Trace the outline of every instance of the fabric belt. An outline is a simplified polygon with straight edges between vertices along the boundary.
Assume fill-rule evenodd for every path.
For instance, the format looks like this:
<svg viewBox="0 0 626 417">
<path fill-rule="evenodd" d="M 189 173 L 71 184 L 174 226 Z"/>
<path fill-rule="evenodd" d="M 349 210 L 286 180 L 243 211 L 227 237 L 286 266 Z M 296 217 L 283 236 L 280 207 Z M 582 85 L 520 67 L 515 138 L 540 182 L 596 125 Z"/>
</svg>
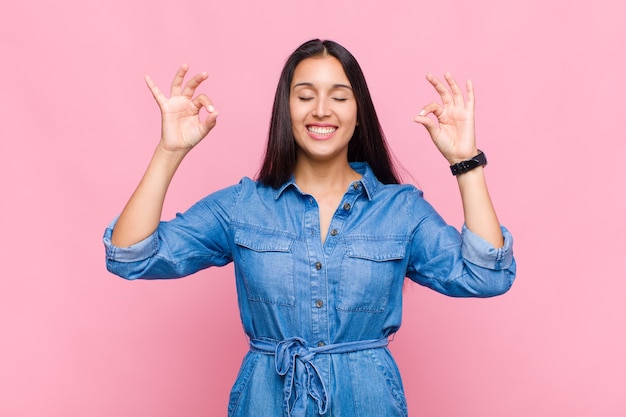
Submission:
<svg viewBox="0 0 626 417">
<path fill-rule="evenodd" d="M 288 417 L 306 417 L 307 398 L 309 394 L 315 401 L 318 407 L 319 414 L 325 414 L 328 408 L 329 400 L 328 394 L 322 378 L 318 370 L 311 360 L 318 354 L 337 354 L 386 347 L 389 342 L 387 337 L 379 339 L 340 343 L 313 347 L 309 347 L 305 340 L 294 336 L 281 341 L 270 339 L 250 339 L 250 351 L 275 356 L 275 367 L 278 374 L 284 377 L 283 404 Z M 292 405 L 291 399 L 295 388 L 295 398 Z"/>
</svg>

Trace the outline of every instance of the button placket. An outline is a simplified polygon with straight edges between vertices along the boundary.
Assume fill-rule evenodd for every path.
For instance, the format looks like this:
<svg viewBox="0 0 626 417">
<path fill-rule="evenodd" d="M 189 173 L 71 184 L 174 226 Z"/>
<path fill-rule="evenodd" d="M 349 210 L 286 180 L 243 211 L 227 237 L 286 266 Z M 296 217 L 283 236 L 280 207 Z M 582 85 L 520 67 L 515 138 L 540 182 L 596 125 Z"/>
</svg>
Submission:
<svg viewBox="0 0 626 417">
<path fill-rule="evenodd" d="M 303 291 L 310 299 L 309 304 L 302 302 L 302 308 L 308 310 L 302 312 L 301 317 L 310 317 L 310 322 L 302 325 L 308 327 L 307 333 L 311 336 L 311 344 L 315 344 L 326 337 L 328 322 L 325 312 L 325 298 L 326 291 L 325 272 L 323 269 L 324 256 L 320 247 L 319 212 L 318 206 L 313 196 L 307 195 L 304 200 L 305 206 L 305 223 L 306 231 L 303 237 L 306 243 L 306 250 L 310 256 L 308 266 L 309 278 L 308 283 L 303 282 L 304 287 Z M 318 307 L 318 302 L 322 302 L 321 306 Z"/>
</svg>

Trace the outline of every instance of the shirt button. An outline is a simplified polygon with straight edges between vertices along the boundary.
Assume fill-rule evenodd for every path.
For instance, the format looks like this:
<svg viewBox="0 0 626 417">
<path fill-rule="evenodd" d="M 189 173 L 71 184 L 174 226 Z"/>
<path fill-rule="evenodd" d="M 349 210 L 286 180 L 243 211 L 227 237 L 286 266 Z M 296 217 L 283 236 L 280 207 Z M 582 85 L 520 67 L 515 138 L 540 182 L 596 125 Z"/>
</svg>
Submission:
<svg viewBox="0 0 626 417">
<path fill-rule="evenodd" d="M 353 189 L 355 190 L 359 190 L 359 183 L 354 183 L 353 185 Z"/>
<path fill-rule="evenodd" d="M 321 262 L 316 262 L 315 266 L 316 270 L 320 270 L 322 267 L 322 266 Z"/>
<path fill-rule="evenodd" d="M 323 300 L 319 299 L 315 301 L 315 305 L 317 308 L 321 308 L 322 307 L 324 303 L 323 304 Z"/>
<path fill-rule="evenodd" d="M 349 203 L 346 203 L 343 205 L 343 209 L 347 211 L 351 209 L 351 205 Z"/>
<path fill-rule="evenodd" d="M 332 237 L 333 236 L 335 236 L 339 233 L 338 232 L 336 229 L 332 229 L 330 233 Z"/>
<path fill-rule="evenodd" d="M 320 347 L 324 346 L 326 344 L 322 341 L 321 341 L 317 343 L 317 346 Z"/>
</svg>

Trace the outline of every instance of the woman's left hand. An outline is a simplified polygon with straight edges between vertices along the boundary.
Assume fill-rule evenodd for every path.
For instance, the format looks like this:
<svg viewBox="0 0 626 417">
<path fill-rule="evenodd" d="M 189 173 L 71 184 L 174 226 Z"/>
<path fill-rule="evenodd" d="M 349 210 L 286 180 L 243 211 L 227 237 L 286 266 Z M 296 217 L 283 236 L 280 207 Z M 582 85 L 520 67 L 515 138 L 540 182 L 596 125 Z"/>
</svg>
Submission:
<svg viewBox="0 0 626 417">
<path fill-rule="evenodd" d="M 427 130 L 438 149 L 451 165 L 474 157 L 478 152 L 476 146 L 474 122 L 474 95 L 473 84 L 469 79 L 466 83 L 467 100 L 464 99 L 463 93 L 450 73 L 444 73 L 448 86 L 429 73 L 426 77 L 440 95 L 442 103 L 434 102 L 425 106 L 418 115 L 414 117 L 414 121 L 423 125 Z M 431 113 L 436 117 L 437 122 L 427 116 Z"/>
</svg>

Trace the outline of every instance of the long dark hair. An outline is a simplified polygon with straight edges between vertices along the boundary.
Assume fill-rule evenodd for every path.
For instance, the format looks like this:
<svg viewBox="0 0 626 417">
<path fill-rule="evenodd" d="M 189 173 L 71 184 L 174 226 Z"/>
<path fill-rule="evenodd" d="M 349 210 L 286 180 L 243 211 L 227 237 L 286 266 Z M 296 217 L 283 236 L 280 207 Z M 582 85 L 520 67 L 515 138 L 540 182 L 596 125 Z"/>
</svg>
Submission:
<svg viewBox="0 0 626 417">
<path fill-rule="evenodd" d="M 263 163 L 258 175 L 258 181 L 276 188 L 288 181 L 295 170 L 296 158 L 296 146 L 293 136 L 289 105 L 291 84 L 294 72 L 298 64 L 306 58 L 331 55 L 340 62 L 352 88 L 357 104 L 357 125 L 348 147 L 348 162 L 368 162 L 378 180 L 386 184 L 399 184 L 398 179 L 363 73 L 357 61 L 349 51 L 338 43 L 328 40 L 323 41 L 316 39 L 302 44 L 288 58 L 281 74 L 275 95 L 267 145 Z"/>
</svg>

